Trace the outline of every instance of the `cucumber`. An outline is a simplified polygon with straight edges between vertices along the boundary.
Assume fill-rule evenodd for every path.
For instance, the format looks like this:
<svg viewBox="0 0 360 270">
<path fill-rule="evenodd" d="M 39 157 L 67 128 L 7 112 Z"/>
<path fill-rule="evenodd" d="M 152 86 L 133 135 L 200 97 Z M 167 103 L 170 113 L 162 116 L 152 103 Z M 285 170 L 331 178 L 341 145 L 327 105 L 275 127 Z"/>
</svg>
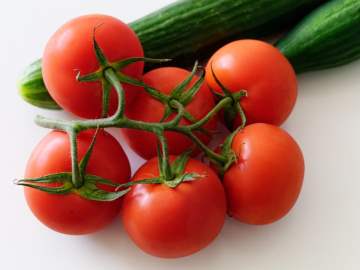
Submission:
<svg viewBox="0 0 360 270">
<path fill-rule="evenodd" d="M 238 0 L 187 0 L 183 1 L 178 1 L 129 24 L 137 34 L 143 45 L 146 56 L 154 58 L 170 58 L 175 59 L 177 66 L 188 59 L 193 62 L 195 58 L 203 58 L 202 55 L 208 53 L 208 48 L 211 50 L 213 46 L 226 40 L 242 37 L 244 33 L 256 36 L 257 32 L 264 33 L 264 32 L 273 33 L 283 29 L 275 22 L 280 21 L 287 21 L 291 20 L 305 7 L 324 2 L 319 0 Z M 252 30 L 256 29 L 256 33 Z"/>
<path fill-rule="evenodd" d="M 290 61 L 298 73 L 314 70 L 317 70 L 334 67 L 348 63 L 360 58 L 360 0 L 333 0 L 316 9 L 302 21 L 287 35 L 278 41 L 277 46 Z"/>
<path fill-rule="evenodd" d="M 28 66 L 24 72 L 20 76 L 18 83 L 18 87 L 20 96 L 27 102 L 37 107 L 48 109 L 61 109 L 57 104 L 52 98 L 48 92 L 43 81 L 42 77 L 41 64 L 41 60 L 37 60 Z"/>
<path fill-rule="evenodd" d="M 278 32 L 308 11 L 326 0 L 216 0 L 180 0 L 129 24 L 129 25 L 139 36 L 146 56 L 154 58 L 174 58 L 172 65 L 185 66 L 197 60 L 205 58 L 218 47 L 233 39 L 255 37 Z M 38 107 L 55 109 L 59 108 L 48 93 L 41 76 L 41 60 L 39 60 L 27 67 L 19 82 L 20 93 L 24 100 Z"/>
</svg>

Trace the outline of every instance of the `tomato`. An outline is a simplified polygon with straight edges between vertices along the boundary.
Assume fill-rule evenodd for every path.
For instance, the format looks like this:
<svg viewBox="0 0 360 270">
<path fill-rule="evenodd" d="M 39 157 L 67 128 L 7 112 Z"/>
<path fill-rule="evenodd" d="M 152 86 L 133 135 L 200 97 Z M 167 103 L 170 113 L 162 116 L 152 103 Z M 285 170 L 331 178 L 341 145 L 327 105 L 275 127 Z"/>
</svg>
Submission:
<svg viewBox="0 0 360 270">
<path fill-rule="evenodd" d="M 144 74 L 143 81 L 148 85 L 169 96 L 171 91 L 187 77 L 191 72 L 180 68 L 172 67 L 162 67 Z M 127 115 L 130 119 L 139 120 L 147 122 L 159 122 L 162 118 L 164 114 L 165 106 L 159 101 L 152 97 L 144 91 L 140 92 L 131 106 L 127 108 Z M 137 154 L 146 159 L 156 156 L 157 152 L 156 147 L 157 143 L 157 139 L 155 135 L 149 132 L 130 129 L 121 129 L 125 139 L 130 146 Z M 213 97 L 206 84 L 203 84 L 193 99 L 186 107 L 186 111 L 190 113 L 197 120 L 205 116 L 214 106 L 214 102 Z M 192 141 L 184 135 L 175 132 L 167 131 L 165 135 L 168 141 L 169 153 L 176 155 L 180 154 L 193 145 Z M 209 131 L 215 130 L 217 123 L 215 116 L 203 127 Z M 197 136 L 206 144 L 210 141 L 210 136 L 200 132 L 196 132 Z M 180 125 L 187 125 L 191 123 L 188 119 L 182 119 Z M 190 88 L 198 78 L 196 74 L 191 83 Z M 173 118 L 173 113 L 166 121 Z"/>
<path fill-rule="evenodd" d="M 62 194 L 51 194 L 27 187 L 24 190 L 27 203 L 34 214 L 43 224 L 56 231 L 67 234 L 86 234 L 94 232 L 101 229 L 108 224 L 118 215 L 121 205 L 121 200 L 109 202 L 92 201 L 84 198 L 74 193 Z M 34 178 L 60 172 L 71 172 L 70 145 L 68 136 L 65 132 L 53 131 L 44 137 L 34 150 L 28 162 L 25 174 L 25 178 Z M 119 143 L 109 134 L 104 131 L 99 131 L 97 138 L 86 172 L 95 175 L 108 179 L 116 183 L 122 183 L 127 182 L 131 174 L 128 159 Z M 78 134 L 78 155 L 80 159 L 83 157 L 91 142 L 93 135 L 93 131 L 87 131 Z"/>
<path fill-rule="evenodd" d="M 216 175 L 209 167 L 197 160 L 190 159 L 185 167 L 185 172 L 193 172 L 201 175 L 203 177 L 196 180 L 182 183 L 173 189 L 163 184 L 140 184 L 133 186 L 130 192 L 126 194 L 123 202 L 122 213 L 122 218 L 125 229 L 137 246 L 145 252 L 154 256 L 169 258 L 175 258 L 189 255 L 200 250 L 208 245 L 218 234 L 223 226 L 226 213 L 226 203 L 224 191 L 220 181 Z M 159 175 L 157 158 L 153 158 L 143 165 L 136 173 L 133 179 L 135 181 L 142 179 L 156 177 Z"/>
<path fill-rule="evenodd" d="M 77 82 L 76 77 L 78 72 L 83 75 L 98 71 L 99 65 L 93 47 L 93 37 L 94 29 L 96 28 L 95 34 L 96 40 L 107 58 L 111 62 L 119 61 L 125 58 L 134 57 L 143 57 L 143 52 L 142 47 L 135 33 L 125 24 L 116 18 L 104 15 L 88 15 L 76 18 L 68 22 L 58 29 L 48 42 L 43 55 L 42 70 L 45 84 L 50 94 L 59 105 L 64 109 L 78 116 L 86 118 L 97 118 L 101 116 L 102 104 L 102 88 L 100 82 Z M 143 63 L 139 62 L 130 65 L 121 71 L 125 74 L 140 79 L 143 71 Z M 131 101 L 139 88 L 133 86 L 124 84 L 127 103 Z M 114 88 L 110 94 L 110 104 L 109 109 L 111 115 L 115 112 L 117 105 L 117 96 Z"/>
<path fill-rule="evenodd" d="M 229 214 L 240 221 L 251 224 L 267 224 L 275 221 L 281 218 L 288 213 L 295 203 L 301 190 L 304 173 L 304 159 L 300 148 L 291 136 L 279 127 L 267 124 L 253 124 L 246 127 L 235 135 L 232 144 L 232 149 L 235 153 L 238 161 L 229 168 L 224 176 L 223 182 L 227 196 Z"/>
<path fill-rule="evenodd" d="M 247 97 L 243 97 L 240 102 L 241 106 L 245 112 L 248 124 L 257 122 L 281 125 L 287 118 L 291 112 L 295 104 L 297 96 L 297 81 L 295 72 L 291 65 L 278 49 L 267 43 L 255 40 L 239 40 L 230 43 L 219 49 L 210 59 L 206 67 L 206 81 L 211 88 L 215 91 L 221 93 L 221 87 L 216 83 L 211 70 L 211 65 L 216 76 L 223 85 L 231 92 L 237 92 L 243 89 L 247 91 Z M 236 117 L 234 123 L 234 128 L 240 125 L 241 121 L 240 117 Z"/>
</svg>

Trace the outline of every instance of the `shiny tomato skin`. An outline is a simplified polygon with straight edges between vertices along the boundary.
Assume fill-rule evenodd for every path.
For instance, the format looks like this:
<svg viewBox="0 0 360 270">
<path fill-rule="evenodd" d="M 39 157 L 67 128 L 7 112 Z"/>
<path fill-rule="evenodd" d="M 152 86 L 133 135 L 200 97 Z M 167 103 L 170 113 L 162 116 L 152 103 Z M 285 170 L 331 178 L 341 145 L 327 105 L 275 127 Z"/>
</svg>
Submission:
<svg viewBox="0 0 360 270">
<path fill-rule="evenodd" d="M 215 91 L 221 93 L 221 89 L 214 79 L 211 69 L 211 65 L 216 76 L 224 86 L 232 92 L 237 92 L 243 89 L 247 91 L 247 97 L 243 97 L 240 103 L 246 115 L 248 124 L 260 122 L 276 125 L 281 125 L 287 118 L 290 114 L 295 104 L 297 96 L 297 82 L 296 75 L 293 68 L 286 58 L 281 53 L 278 49 L 267 43 L 256 40 L 239 40 L 230 43 L 219 49 L 210 59 L 206 67 L 206 81 L 211 88 Z M 240 125 L 241 121 L 240 117 L 236 117 L 234 124 L 234 128 Z"/>
<path fill-rule="evenodd" d="M 143 81 L 148 85 L 169 96 L 171 91 L 191 73 L 184 69 L 173 67 L 161 67 L 144 74 Z M 127 115 L 130 119 L 139 120 L 147 122 L 159 122 L 162 118 L 164 114 L 164 110 L 165 106 L 159 101 L 153 98 L 143 90 L 137 96 L 131 107 L 127 108 Z M 157 155 L 156 147 L 157 143 L 157 139 L 155 135 L 149 132 L 130 129 L 122 129 L 121 131 L 125 139 L 132 149 L 144 159 L 149 159 Z M 195 119 L 200 119 L 206 115 L 215 105 L 212 94 L 204 82 L 194 99 L 186 106 L 186 111 L 190 113 Z M 192 141 L 184 135 L 170 131 L 166 131 L 165 135 L 168 141 L 169 153 L 175 155 L 179 155 L 193 145 Z M 211 132 L 216 129 L 217 122 L 217 118 L 214 117 L 203 127 Z M 200 132 L 196 132 L 199 138 L 206 144 L 210 141 L 211 136 L 206 135 Z M 187 125 L 191 122 L 183 118 L 180 123 L 182 125 Z M 191 83 L 191 87 L 198 78 L 196 74 Z M 173 114 L 165 121 L 168 121 L 173 118 L 175 114 Z"/>
<path fill-rule="evenodd" d="M 133 30 L 119 20 L 113 17 L 104 15 L 95 14 L 78 17 L 66 23 L 57 30 L 50 39 L 47 44 L 43 54 L 42 71 L 45 84 L 50 94 L 54 99 L 63 109 L 83 118 L 98 118 L 101 116 L 102 104 L 102 90 L 100 82 L 77 82 L 76 77 L 78 72 L 83 75 L 95 72 L 99 67 L 93 47 L 93 32 L 96 27 L 95 35 L 96 40 L 110 63 L 131 57 L 143 57 L 143 51 L 139 40 Z M 130 65 L 121 71 L 128 75 L 140 79 L 143 71 L 143 63 L 139 62 Z M 130 103 L 140 88 L 123 84 L 127 102 Z M 113 88 L 110 94 L 110 102 L 109 111 L 111 115 L 115 112 L 117 104 L 117 95 Z"/>
<path fill-rule="evenodd" d="M 194 181 L 184 182 L 174 189 L 169 188 L 163 184 L 141 184 L 133 186 L 131 191 L 125 195 L 122 210 L 122 218 L 125 229 L 135 243 L 140 249 L 149 254 L 154 256 L 166 258 L 174 258 L 186 256 L 194 253 L 206 247 L 218 234 L 223 226 L 226 213 L 226 201 L 224 191 L 220 181 L 216 175 L 209 167 L 197 160 L 190 159 L 186 166 L 185 172 L 196 172 L 204 177 Z M 158 163 L 156 158 L 150 160 L 138 170 L 133 179 L 137 180 L 159 176 L 158 169 Z"/>
<path fill-rule="evenodd" d="M 223 182 L 227 196 L 228 204 L 228 211 L 231 216 L 242 222 L 250 224 L 267 224 L 276 221 L 286 215 L 295 203 L 301 190 L 304 174 L 304 159 L 300 148 L 293 138 L 287 133 L 279 127 L 267 124 L 253 124 L 246 127 L 235 136 L 232 144 L 232 148 L 237 157 L 238 161 L 228 169 L 224 176 Z"/>
<path fill-rule="evenodd" d="M 34 215 L 45 225 L 52 229 L 61 233 L 74 235 L 87 234 L 100 230 L 110 223 L 119 213 L 121 205 L 121 200 L 109 202 L 103 202 L 88 200 L 74 193 L 70 193 L 63 195 L 55 194 L 51 194 L 30 188 L 25 187 L 24 190 L 26 201 Z M 38 177 L 55 173 L 71 171 L 70 148 L 68 137 L 66 133 L 58 131 L 52 131 L 42 139 L 32 153 L 26 167 L 25 177 L 28 178 Z M 111 135 L 104 131 L 100 131 L 97 136 L 96 143 L 88 165 L 87 173 L 103 177 L 117 183 L 122 183 L 127 182 L 131 174 L 128 159 L 119 143 Z M 80 160 L 90 145 L 93 135 L 92 131 L 88 131 L 78 134 L 78 153 Z"/>
</svg>

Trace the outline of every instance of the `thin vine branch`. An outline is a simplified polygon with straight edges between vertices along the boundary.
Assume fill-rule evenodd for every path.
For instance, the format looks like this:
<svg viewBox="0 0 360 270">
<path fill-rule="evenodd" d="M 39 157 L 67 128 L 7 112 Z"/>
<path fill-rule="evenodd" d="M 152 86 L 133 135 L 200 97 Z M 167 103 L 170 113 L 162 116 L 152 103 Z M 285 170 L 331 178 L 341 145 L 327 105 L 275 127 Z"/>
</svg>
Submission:
<svg viewBox="0 0 360 270">
<path fill-rule="evenodd" d="M 124 90 L 121 84 L 117 71 L 111 66 L 103 69 L 103 85 L 107 85 L 108 90 L 113 85 L 118 97 L 118 104 L 116 112 L 111 116 L 98 119 L 84 120 L 78 120 L 68 121 L 51 119 L 40 116 L 36 116 L 36 123 L 42 127 L 66 131 L 69 135 L 71 143 L 72 171 L 72 181 L 75 188 L 79 188 L 83 184 L 84 180 L 80 171 L 78 163 L 76 138 L 78 133 L 84 130 L 112 127 L 137 129 L 151 132 L 157 135 L 160 145 L 160 170 L 166 180 L 172 179 L 173 177 L 170 166 L 167 142 L 164 133 L 166 130 L 178 132 L 190 138 L 205 154 L 210 160 L 218 165 L 222 166 L 227 163 L 227 157 L 215 152 L 203 143 L 194 133 L 202 129 L 204 125 L 208 123 L 219 111 L 233 103 L 235 99 L 231 96 L 225 96 L 201 119 L 189 125 L 180 125 L 180 121 L 184 116 L 186 112 L 184 106 L 180 100 L 174 99 L 169 100 L 168 104 L 172 109 L 176 110 L 176 114 L 171 121 L 152 123 L 129 119 L 124 115 L 125 107 L 125 97 Z M 245 116 L 240 106 L 236 107 L 242 119 L 245 120 Z M 185 84 L 181 84 L 179 88 L 187 86 Z M 108 105 L 108 101 L 103 101 L 104 104 Z M 104 116 L 107 110 L 102 112 Z M 196 72 L 193 69 L 192 75 Z M 187 80 L 192 79 L 191 75 Z M 105 93 L 108 99 L 109 95 Z"/>
<path fill-rule="evenodd" d="M 129 119 L 124 116 L 120 117 L 116 114 L 121 114 L 122 110 L 118 109 L 114 116 L 102 119 L 87 120 L 81 121 L 77 120 L 73 121 L 67 121 L 51 119 L 40 116 L 36 116 L 36 123 L 43 127 L 67 131 L 68 130 L 78 132 L 84 130 L 98 128 L 114 127 L 123 128 L 130 128 L 152 132 L 157 134 L 162 130 L 169 130 L 181 133 L 187 136 L 211 159 L 221 163 L 225 162 L 225 158 L 210 149 L 198 138 L 192 132 L 201 128 L 218 112 L 232 102 L 231 97 L 225 97 L 206 115 L 196 123 L 189 125 L 178 125 L 184 114 L 184 108 L 182 104 L 175 100 L 171 100 L 171 106 L 177 109 L 178 113 L 171 121 L 159 123 L 157 122 L 153 123 L 140 121 Z M 119 87 L 119 93 L 123 91 Z"/>
</svg>

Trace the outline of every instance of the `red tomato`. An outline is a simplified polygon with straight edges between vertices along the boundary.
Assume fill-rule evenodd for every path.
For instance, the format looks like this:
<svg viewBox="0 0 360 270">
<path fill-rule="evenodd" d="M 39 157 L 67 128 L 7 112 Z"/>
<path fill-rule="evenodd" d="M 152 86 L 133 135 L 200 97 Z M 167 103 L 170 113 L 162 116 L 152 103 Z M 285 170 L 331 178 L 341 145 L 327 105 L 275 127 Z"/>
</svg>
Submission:
<svg viewBox="0 0 360 270">
<path fill-rule="evenodd" d="M 221 89 L 214 79 L 211 69 L 211 65 L 216 76 L 225 87 L 232 92 L 237 92 L 242 89 L 247 91 L 248 96 L 241 99 L 240 103 L 246 115 L 248 124 L 257 122 L 281 125 L 287 118 L 293 109 L 297 96 L 297 84 L 296 75 L 291 65 L 278 49 L 267 43 L 255 40 L 239 40 L 228 44 L 218 50 L 210 59 L 206 68 L 206 81 L 211 88 L 217 92 L 221 93 Z M 237 117 L 234 123 L 234 128 L 241 124 L 241 118 Z"/>
<path fill-rule="evenodd" d="M 169 258 L 173 258 L 185 256 L 195 253 L 208 245 L 218 234 L 223 226 L 226 213 L 226 201 L 224 191 L 220 181 L 216 175 L 209 167 L 197 160 L 190 159 L 185 168 L 185 172 L 193 172 L 201 175 L 204 177 L 197 180 L 182 183 L 174 189 L 170 188 L 163 184 L 141 184 L 133 186 L 130 192 L 126 194 L 123 202 L 122 213 L 122 217 L 125 229 L 137 246 L 145 252 L 154 256 Z M 134 181 L 142 179 L 156 177 L 159 175 L 157 158 L 153 158 L 146 163 L 138 170 L 133 179 Z"/>
<path fill-rule="evenodd" d="M 64 194 L 66 195 L 51 194 L 30 188 L 25 188 L 25 197 L 30 208 L 35 215 L 43 224 L 56 231 L 67 234 L 85 234 L 94 232 L 101 229 L 108 224 L 118 215 L 121 204 L 121 200 L 109 202 L 103 202 L 88 200 L 74 193 Z M 52 131 L 45 137 L 41 141 L 34 150 L 28 162 L 25 175 L 25 178 L 33 178 L 55 173 L 71 171 L 70 146 L 69 139 L 66 133 L 58 131 Z M 116 183 L 122 183 L 127 182 L 131 174 L 128 159 L 119 143 L 109 134 L 104 131 L 99 131 L 97 138 L 86 172 L 95 175 L 108 179 Z M 93 131 L 87 131 L 78 134 L 78 149 L 79 161 L 83 157 L 91 142 L 93 135 Z"/>
<path fill-rule="evenodd" d="M 173 89 L 187 77 L 191 72 L 180 68 L 172 67 L 164 67 L 150 71 L 144 75 L 143 80 L 146 84 L 165 94 L 169 95 Z M 137 97 L 132 106 L 127 108 L 127 115 L 130 119 L 139 120 L 147 122 L 159 122 L 162 118 L 164 114 L 164 110 L 165 106 L 159 101 L 153 98 L 143 90 Z M 156 149 L 157 139 L 155 135 L 149 132 L 130 129 L 121 129 L 122 132 L 127 142 L 134 151 L 143 158 L 149 159 L 157 155 Z M 190 113 L 195 119 L 200 119 L 206 115 L 215 105 L 212 95 L 207 86 L 203 84 L 198 92 L 190 103 L 186 107 L 186 111 Z M 192 141 L 185 136 L 175 132 L 167 131 L 165 134 L 168 141 L 169 153 L 176 155 L 180 154 L 193 145 Z M 215 116 L 203 127 L 208 130 L 215 130 L 217 123 Z M 206 145 L 210 140 L 210 136 L 198 132 L 197 135 Z M 185 125 L 191 124 L 189 120 L 182 119 L 180 124 Z M 190 88 L 198 78 L 196 75 L 192 80 Z M 173 113 L 166 121 L 173 118 Z"/>
<path fill-rule="evenodd" d="M 64 109 L 76 115 L 86 118 L 97 118 L 101 116 L 102 102 L 102 90 L 100 82 L 78 82 L 75 77 L 79 71 L 83 75 L 98 71 L 99 64 L 96 58 L 93 46 L 93 36 L 94 28 L 96 28 L 95 37 L 100 47 L 109 61 L 113 62 L 132 57 L 143 57 L 143 51 L 139 40 L 134 32 L 125 24 L 119 20 L 113 17 L 102 15 L 88 15 L 76 18 L 63 25 L 50 39 L 47 44 L 43 55 L 42 70 L 45 84 L 50 94 L 59 105 Z M 122 70 L 123 73 L 136 78 L 141 78 L 143 70 L 143 63 L 139 62 L 131 65 Z M 124 84 L 127 102 L 130 102 L 139 89 L 133 86 Z M 114 114 L 117 104 L 117 97 L 114 88 L 110 94 L 110 114 Z"/>
<path fill-rule="evenodd" d="M 232 144 L 232 148 L 236 155 L 238 160 L 236 164 L 232 165 L 225 174 L 223 181 L 228 200 L 229 214 L 240 221 L 251 224 L 267 224 L 275 221 L 281 218 L 288 213 L 295 203 L 301 190 L 304 173 L 304 159 L 300 148 L 291 136 L 279 127 L 267 124 L 253 124 L 246 127 L 235 136 Z"/>
</svg>

